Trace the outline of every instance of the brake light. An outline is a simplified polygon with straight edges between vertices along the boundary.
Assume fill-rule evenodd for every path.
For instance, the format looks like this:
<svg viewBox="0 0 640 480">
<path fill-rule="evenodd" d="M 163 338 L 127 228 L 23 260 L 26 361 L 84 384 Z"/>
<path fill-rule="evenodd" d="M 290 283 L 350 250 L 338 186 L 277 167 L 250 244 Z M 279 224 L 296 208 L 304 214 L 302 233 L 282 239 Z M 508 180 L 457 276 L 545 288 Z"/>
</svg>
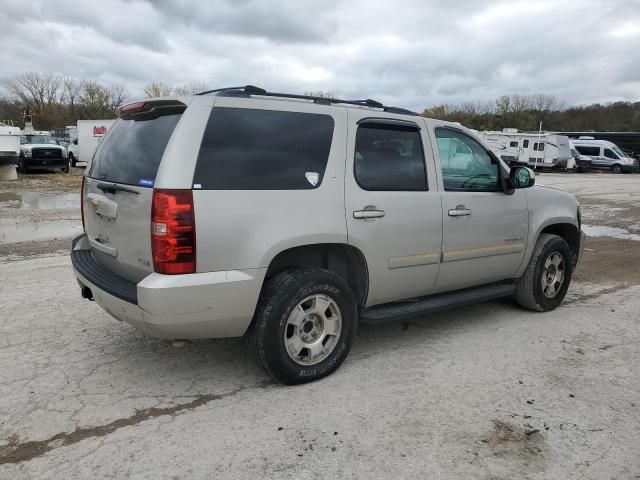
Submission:
<svg viewBox="0 0 640 480">
<path fill-rule="evenodd" d="M 81 187 L 81 197 L 80 201 L 81 211 L 81 216 L 83 229 L 86 233 L 85 225 L 84 212 L 84 195 L 85 181 L 85 177 L 83 174 L 82 178 Z"/>
<path fill-rule="evenodd" d="M 155 272 L 166 274 L 179 274 L 194 273 L 196 269 L 196 243 L 195 220 L 192 190 L 171 190 L 157 189 L 153 191 L 152 208 L 151 231 L 152 254 Z"/>
<path fill-rule="evenodd" d="M 145 108 L 146 102 L 135 102 L 122 106 L 119 110 L 123 113 L 131 113 L 132 111 L 141 110 Z"/>
</svg>

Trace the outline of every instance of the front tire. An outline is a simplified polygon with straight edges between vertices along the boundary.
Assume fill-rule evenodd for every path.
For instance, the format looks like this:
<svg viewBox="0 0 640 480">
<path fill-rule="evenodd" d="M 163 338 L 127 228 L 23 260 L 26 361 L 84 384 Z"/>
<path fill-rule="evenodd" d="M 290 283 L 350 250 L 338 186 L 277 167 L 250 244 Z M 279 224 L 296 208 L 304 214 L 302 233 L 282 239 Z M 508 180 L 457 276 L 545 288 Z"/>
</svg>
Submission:
<svg viewBox="0 0 640 480">
<path fill-rule="evenodd" d="M 25 173 L 25 174 L 29 172 L 29 170 L 26 164 L 25 158 L 22 155 L 19 157 L 17 170 L 21 173 Z"/>
<path fill-rule="evenodd" d="M 515 295 L 515 299 L 520 306 L 531 310 L 543 312 L 552 310 L 559 306 L 566 294 L 571 280 L 573 271 L 572 254 L 570 247 L 564 239 L 556 235 L 548 234 L 541 234 L 537 242 L 528 266 L 522 277 L 518 280 Z"/>
<path fill-rule="evenodd" d="M 619 165 L 613 165 L 611 168 L 612 172 L 616 174 L 618 174 L 622 173 L 622 167 Z"/>
<path fill-rule="evenodd" d="M 72 167 L 76 168 L 77 161 L 74 156 L 73 153 L 69 153 L 68 155 L 71 166 Z"/>
<path fill-rule="evenodd" d="M 333 272 L 318 268 L 285 271 L 273 277 L 264 286 L 247 339 L 251 353 L 264 370 L 274 378 L 285 384 L 298 384 L 313 381 L 329 375 L 340 366 L 349 353 L 355 334 L 357 323 L 357 307 L 354 296 L 345 281 Z"/>
</svg>

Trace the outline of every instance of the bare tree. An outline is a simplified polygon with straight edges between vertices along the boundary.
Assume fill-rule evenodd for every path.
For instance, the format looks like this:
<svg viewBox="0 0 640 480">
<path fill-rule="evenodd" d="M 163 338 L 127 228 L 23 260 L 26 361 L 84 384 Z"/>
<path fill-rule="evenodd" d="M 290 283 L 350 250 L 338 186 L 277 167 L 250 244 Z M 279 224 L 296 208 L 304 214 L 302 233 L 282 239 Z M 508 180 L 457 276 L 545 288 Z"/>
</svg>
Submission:
<svg viewBox="0 0 640 480">
<path fill-rule="evenodd" d="M 110 102 L 109 90 L 98 82 L 84 80 L 81 85 L 81 90 L 79 96 L 83 114 L 89 118 L 102 118 L 108 114 L 112 114 L 112 110 Z"/>
<path fill-rule="evenodd" d="M 170 94 L 170 95 L 183 96 L 193 95 L 200 92 L 208 90 L 208 88 L 205 84 L 197 82 L 193 82 L 188 84 L 174 86 Z"/>
<path fill-rule="evenodd" d="M 144 87 L 143 91 L 146 96 L 150 98 L 168 96 L 172 94 L 174 87 L 171 83 L 161 82 L 152 82 Z"/>
<path fill-rule="evenodd" d="M 109 103 L 112 110 L 114 110 L 124 103 L 125 103 L 129 96 L 128 92 L 123 84 L 113 83 L 108 89 L 108 93 Z"/>
<path fill-rule="evenodd" d="M 68 103 L 72 111 L 73 111 L 81 89 L 81 84 L 75 78 L 66 76 L 62 79 L 63 86 L 63 101 Z"/>
</svg>

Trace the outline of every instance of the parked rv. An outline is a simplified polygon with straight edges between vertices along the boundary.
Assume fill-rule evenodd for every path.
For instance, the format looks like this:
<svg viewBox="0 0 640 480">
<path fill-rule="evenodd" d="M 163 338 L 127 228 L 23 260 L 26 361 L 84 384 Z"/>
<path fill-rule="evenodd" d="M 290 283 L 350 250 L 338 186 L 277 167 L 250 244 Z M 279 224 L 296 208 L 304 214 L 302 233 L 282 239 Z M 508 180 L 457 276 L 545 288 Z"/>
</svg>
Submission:
<svg viewBox="0 0 640 480">
<path fill-rule="evenodd" d="M 497 155 L 511 165 L 527 165 L 540 168 L 566 169 L 568 160 L 572 158 L 568 136 L 544 133 L 538 134 L 521 132 L 516 129 L 507 128 L 502 131 L 492 131 L 478 132 L 479 136 L 491 149 Z"/>
<path fill-rule="evenodd" d="M 591 158 L 591 167 L 596 169 L 605 170 L 609 170 L 615 173 L 628 173 L 638 171 L 639 161 L 625 155 L 619 147 L 610 141 L 593 139 L 592 137 L 582 137 L 572 141 L 575 148 L 580 154 Z"/>
<path fill-rule="evenodd" d="M 106 120 L 78 120 L 76 134 L 76 138 L 71 139 L 68 149 L 71 166 L 75 167 L 78 162 L 84 162 L 88 163 L 91 159 L 102 139 L 115 120 L 110 119 Z"/>
</svg>

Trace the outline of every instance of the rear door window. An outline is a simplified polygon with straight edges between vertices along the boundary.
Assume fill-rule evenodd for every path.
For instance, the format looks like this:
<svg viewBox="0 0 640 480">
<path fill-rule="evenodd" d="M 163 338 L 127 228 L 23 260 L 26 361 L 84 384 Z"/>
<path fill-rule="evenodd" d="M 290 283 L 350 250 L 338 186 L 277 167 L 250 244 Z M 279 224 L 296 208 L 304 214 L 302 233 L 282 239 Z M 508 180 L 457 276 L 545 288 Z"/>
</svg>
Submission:
<svg viewBox="0 0 640 480">
<path fill-rule="evenodd" d="M 427 184 L 423 149 L 419 129 L 415 127 L 410 127 L 380 124 L 368 124 L 364 123 L 357 129 L 354 168 L 356 181 L 362 189 L 374 191 L 418 191 L 427 190 Z"/>
<path fill-rule="evenodd" d="M 147 187 L 153 187 L 159 165 L 167 144 L 179 119 L 182 114 L 172 114 L 144 120 L 120 119 L 115 123 L 97 149 L 89 171 L 89 177 L 110 182 Z"/>
<path fill-rule="evenodd" d="M 296 112 L 215 107 L 212 111 L 205 130 L 194 175 L 194 188 L 228 190 L 279 190 L 312 189 L 321 186 L 331 147 L 335 122 L 330 115 Z"/>
</svg>

